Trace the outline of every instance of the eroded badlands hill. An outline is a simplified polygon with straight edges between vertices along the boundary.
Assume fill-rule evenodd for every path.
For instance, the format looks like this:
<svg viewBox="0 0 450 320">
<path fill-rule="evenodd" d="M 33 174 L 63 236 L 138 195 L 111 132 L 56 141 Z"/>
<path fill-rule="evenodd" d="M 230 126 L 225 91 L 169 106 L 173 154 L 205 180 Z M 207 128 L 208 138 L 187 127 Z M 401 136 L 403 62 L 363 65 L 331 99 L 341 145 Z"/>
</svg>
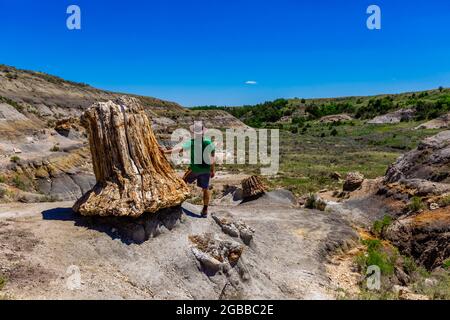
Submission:
<svg viewBox="0 0 450 320">
<path fill-rule="evenodd" d="M 80 197 L 95 184 L 85 129 L 79 124 L 79 118 L 84 111 L 95 102 L 113 100 L 122 95 L 117 93 L 100 90 L 85 84 L 72 82 L 43 73 L 21 70 L 11 67 L 0 65 L 0 201 L 18 201 L 31 202 L 62 200 L 74 200 Z M 171 132 L 177 128 L 187 128 L 196 120 L 201 120 L 210 128 L 230 128 L 245 127 L 243 123 L 224 111 L 193 111 L 183 108 L 179 104 L 150 97 L 135 96 L 142 104 L 151 121 L 153 129 L 159 138 L 168 139 Z"/>
</svg>

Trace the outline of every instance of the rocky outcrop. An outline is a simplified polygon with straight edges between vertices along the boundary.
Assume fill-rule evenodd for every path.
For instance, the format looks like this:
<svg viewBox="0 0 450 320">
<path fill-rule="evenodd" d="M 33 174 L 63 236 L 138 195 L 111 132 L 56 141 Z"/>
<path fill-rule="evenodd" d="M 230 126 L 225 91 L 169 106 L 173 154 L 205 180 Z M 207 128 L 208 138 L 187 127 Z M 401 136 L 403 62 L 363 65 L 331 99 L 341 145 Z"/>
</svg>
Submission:
<svg viewBox="0 0 450 320">
<path fill-rule="evenodd" d="M 436 135 L 428 138 L 421 142 L 418 148 L 402 156 L 393 164 L 389 167 L 385 176 L 385 182 L 390 183 L 397 182 L 406 180 L 417 179 L 430 181 L 440 183 L 450 183 L 450 131 L 444 131 Z"/>
<path fill-rule="evenodd" d="M 413 257 L 428 269 L 433 269 L 440 266 L 450 255 L 450 209 L 449 204 L 450 194 L 450 131 L 444 131 L 436 135 L 428 138 L 421 142 L 417 149 L 411 151 L 402 156 L 388 168 L 384 181 L 384 185 L 379 193 L 396 200 L 404 204 L 404 214 L 387 229 L 385 237 L 398 247 L 402 253 Z M 413 196 L 415 205 L 411 206 Z"/>
<path fill-rule="evenodd" d="M 403 121 L 409 121 L 413 119 L 416 112 L 414 109 L 401 109 L 394 112 L 385 114 L 385 115 L 378 116 L 367 122 L 367 123 L 372 124 L 392 124 L 399 123 Z"/>
<path fill-rule="evenodd" d="M 450 112 L 446 114 L 441 116 L 435 119 L 431 120 L 416 127 L 416 129 L 434 129 L 449 128 L 450 126 Z"/>
<path fill-rule="evenodd" d="M 81 126 L 79 118 L 65 118 L 67 119 L 58 120 L 55 125 L 55 131 L 59 134 L 70 139 L 76 140 L 77 139 L 81 139 L 86 137 L 86 130 Z"/>
<path fill-rule="evenodd" d="M 347 174 L 343 187 L 343 191 L 354 191 L 361 187 L 362 184 L 364 180 L 364 176 L 361 173 L 357 172 L 351 172 Z"/>
<path fill-rule="evenodd" d="M 387 228 L 385 236 L 388 239 L 403 253 L 413 257 L 421 264 L 430 270 L 442 266 L 443 262 L 450 257 L 450 208 L 443 208 L 433 211 L 427 211 L 411 216 L 404 217 L 399 219 Z"/>
<path fill-rule="evenodd" d="M 138 100 L 134 98 L 123 97 L 114 101 L 96 103 L 86 111 L 82 118 L 82 122 L 88 132 L 94 171 L 97 182 L 94 188 L 77 201 L 73 210 L 83 215 L 118 216 L 128 216 L 137 217 L 146 212 L 155 212 L 161 209 L 178 205 L 187 197 L 189 190 L 185 183 L 178 177 L 161 151 L 151 128 L 148 118 Z"/>
<path fill-rule="evenodd" d="M 92 168 L 89 164 L 90 158 L 89 151 L 85 148 L 78 148 L 69 152 L 54 152 L 51 156 L 28 160 L 21 159 L 13 163 L 8 164 L 3 172 L 6 182 L 24 191 L 28 191 L 31 194 L 20 194 L 16 192 L 16 199 L 25 202 L 36 202 L 36 199 L 43 199 L 43 201 L 56 201 L 75 200 L 79 198 L 88 191 L 95 185 L 95 177 L 92 173 Z"/>
</svg>

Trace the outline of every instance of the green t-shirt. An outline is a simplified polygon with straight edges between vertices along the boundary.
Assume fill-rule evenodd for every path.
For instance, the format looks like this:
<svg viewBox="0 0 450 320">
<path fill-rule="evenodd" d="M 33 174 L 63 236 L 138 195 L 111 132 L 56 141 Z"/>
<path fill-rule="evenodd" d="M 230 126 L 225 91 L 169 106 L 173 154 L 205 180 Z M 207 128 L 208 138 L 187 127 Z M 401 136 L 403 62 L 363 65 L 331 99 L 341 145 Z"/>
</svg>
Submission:
<svg viewBox="0 0 450 320">
<path fill-rule="evenodd" d="M 200 143 L 197 146 L 194 139 L 189 140 L 182 146 L 184 150 L 190 150 L 190 169 L 195 173 L 206 173 L 210 172 L 211 168 L 210 161 L 211 163 L 211 156 L 214 155 L 215 149 L 214 143 L 210 139 L 203 138 L 202 144 L 200 149 Z M 205 159 L 202 159 L 202 154 L 206 154 Z M 206 153 L 205 150 L 206 148 L 208 148 Z"/>
</svg>

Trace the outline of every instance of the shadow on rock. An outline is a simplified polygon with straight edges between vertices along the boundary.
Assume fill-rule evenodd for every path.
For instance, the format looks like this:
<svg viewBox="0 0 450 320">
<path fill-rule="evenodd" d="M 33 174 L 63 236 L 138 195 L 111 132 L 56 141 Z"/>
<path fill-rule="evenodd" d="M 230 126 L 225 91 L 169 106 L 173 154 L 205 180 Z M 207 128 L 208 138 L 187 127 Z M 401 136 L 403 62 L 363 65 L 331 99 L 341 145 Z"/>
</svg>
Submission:
<svg viewBox="0 0 450 320">
<path fill-rule="evenodd" d="M 43 220 L 73 221 L 75 226 L 80 226 L 108 234 L 113 239 L 119 239 L 125 244 L 131 244 L 133 243 L 140 244 L 151 238 L 152 238 L 171 230 L 184 221 L 183 211 L 180 206 L 161 210 L 155 213 L 146 213 L 137 218 L 125 217 L 111 217 L 89 216 L 82 216 L 77 214 L 70 208 L 56 208 L 48 210 L 42 212 Z"/>
</svg>

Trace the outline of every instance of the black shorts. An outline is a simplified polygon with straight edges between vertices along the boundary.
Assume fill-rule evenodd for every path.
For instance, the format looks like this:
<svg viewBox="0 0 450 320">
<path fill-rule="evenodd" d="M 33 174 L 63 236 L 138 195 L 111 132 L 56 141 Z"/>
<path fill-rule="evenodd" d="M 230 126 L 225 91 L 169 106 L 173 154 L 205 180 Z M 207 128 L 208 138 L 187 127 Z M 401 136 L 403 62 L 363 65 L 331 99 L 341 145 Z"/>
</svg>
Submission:
<svg viewBox="0 0 450 320">
<path fill-rule="evenodd" d="M 190 184 L 194 182 L 195 181 L 197 181 L 197 186 L 203 189 L 207 189 L 209 188 L 210 178 L 210 173 L 198 173 L 190 172 L 184 179 L 186 182 Z"/>
</svg>

